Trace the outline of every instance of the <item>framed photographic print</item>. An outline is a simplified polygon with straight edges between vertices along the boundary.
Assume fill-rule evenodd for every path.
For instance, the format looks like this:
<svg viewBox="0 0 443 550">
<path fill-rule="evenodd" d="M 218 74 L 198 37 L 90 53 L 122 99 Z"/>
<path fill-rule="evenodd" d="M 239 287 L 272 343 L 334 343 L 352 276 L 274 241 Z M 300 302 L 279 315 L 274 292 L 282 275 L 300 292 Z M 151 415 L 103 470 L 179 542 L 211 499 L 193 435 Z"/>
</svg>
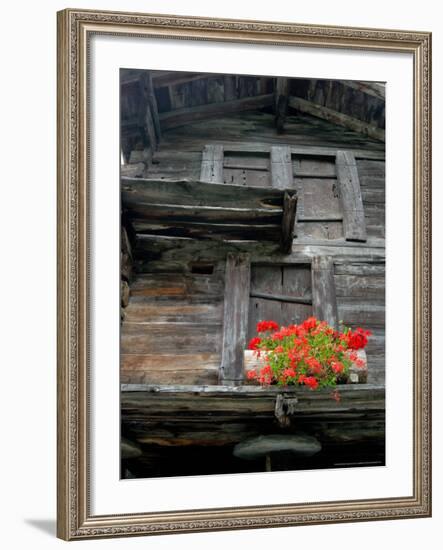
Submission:
<svg viewBox="0 0 443 550">
<path fill-rule="evenodd" d="M 73 9 L 58 13 L 58 536 L 70 539 L 421 517 L 431 514 L 430 447 L 430 33 L 90 11 Z"/>
</svg>

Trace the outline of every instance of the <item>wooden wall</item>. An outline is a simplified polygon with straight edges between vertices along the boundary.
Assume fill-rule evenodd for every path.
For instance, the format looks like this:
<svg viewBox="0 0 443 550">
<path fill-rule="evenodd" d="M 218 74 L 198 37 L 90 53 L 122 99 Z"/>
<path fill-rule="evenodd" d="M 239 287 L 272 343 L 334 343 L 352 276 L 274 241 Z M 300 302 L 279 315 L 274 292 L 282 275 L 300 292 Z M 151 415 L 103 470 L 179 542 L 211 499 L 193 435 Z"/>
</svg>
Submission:
<svg viewBox="0 0 443 550">
<path fill-rule="evenodd" d="M 281 323 L 298 322 L 310 314 L 313 306 L 253 297 L 254 292 L 267 292 L 290 297 L 312 294 L 311 262 L 317 256 L 332 256 L 339 320 L 352 327 L 361 326 L 374 331 L 368 347 L 369 382 L 382 384 L 384 380 L 385 251 L 384 170 L 384 155 L 380 144 L 354 133 L 308 116 L 289 117 L 283 134 L 276 134 L 272 113 L 249 112 L 224 118 L 198 122 L 162 132 L 162 140 L 149 165 L 137 175 L 147 178 L 199 180 L 201 171 L 203 149 L 209 144 L 223 145 L 223 182 L 249 186 L 267 187 L 272 185 L 270 150 L 273 145 L 289 145 L 292 149 L 293 189 L 298 190 L 299 200 L 292 253 L 284 256 L 273 243 L 253 242 L 224 243 L 219 241 L 183 239 L 139 235 L 134 255 L 135 276 L 122 328 L 122 382 L 210 384 L 217 383 L 221 355 L 224 275 L 226 254 L 244 251 L 251 253 L 251 290 L 248 337 L 253 335 L 253 327 L 260 318 L 274 318 Z M 354 151 L 363 204 L 367 235 L 363 242 L 346 240 L 343 229 L 343 211 L 337 178 L 336 155 L 339 150 Z"/>
</svg>

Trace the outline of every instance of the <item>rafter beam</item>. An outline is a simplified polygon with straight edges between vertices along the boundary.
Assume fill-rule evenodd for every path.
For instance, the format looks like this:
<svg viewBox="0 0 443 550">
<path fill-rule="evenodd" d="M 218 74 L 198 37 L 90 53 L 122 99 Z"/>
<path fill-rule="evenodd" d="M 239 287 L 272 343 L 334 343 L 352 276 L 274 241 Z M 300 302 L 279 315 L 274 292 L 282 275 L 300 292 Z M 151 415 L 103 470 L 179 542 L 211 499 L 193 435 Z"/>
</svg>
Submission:
<svg viewBox="0 0 443 550">
<path fill-rule="evenodd" d="M 335 124 L 365 135 L 373 139 L 384 142 L 385 140 L 385 131 L 368 123 L 324 106 L 311 102 L 296 96 L 289 96 L 289 106 L 301 112 L 326 120 Z"/>
<path fill-rule="evenodd" d="M 163 130 L 184 125 L 206 119 L 219 116 L 259 109 L 272 105 L 274 100 L 274 94 L 266 94 L 262 95 L 242 98 L 229 101 L 207 104 L 189 108 L 178 109 L 160 114 L 159 116 L 161 125 Z"/>
</svg>

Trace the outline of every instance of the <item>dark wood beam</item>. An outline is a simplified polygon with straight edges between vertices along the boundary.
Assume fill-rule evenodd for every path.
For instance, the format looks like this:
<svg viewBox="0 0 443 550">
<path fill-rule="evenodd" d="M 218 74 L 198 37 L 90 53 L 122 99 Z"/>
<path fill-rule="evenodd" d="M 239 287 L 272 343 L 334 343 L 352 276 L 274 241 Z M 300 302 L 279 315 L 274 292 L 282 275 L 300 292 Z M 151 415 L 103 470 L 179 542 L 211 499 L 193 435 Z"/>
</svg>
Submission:
<svg viewBox="0 0 443 550">
<path fill-rule="evenodd" d="M 254 110 L 273 105 L 273 94 L 267 94 L 251 97 L 246 97 L 229 101 L 215 103 L 202 105 L 195 107 L 177 109 L 160 114 L 160 122 L 163 130 L 176 127 L 206 119 L 250 110 Z"/>
<path fill-rule="evenodd" d="M 285 192 L 284 199 L 281 232 L 281 250 L 284 254 L 288 254 L 291 252 L 294 235 L 294 229 L 296 214 L 297 198 L 296 193 L 292 194 Z"/>
<path fill-rule="evenodd" d="M 365 135 L 373 139 L 384 142 L 385 140 L 385 131 L 368 123 L 324 106 L 311 102 L 296 96 L 289 96 L 289 106 L 301 112 L 326 120 L 335 124 Z"/>
<path fill-rule="evenodd" d="M 277 77 L 275 85 L 275 122 L 278 134 L 284 132 L 284 127 L 287 111 L 288 106 L 289 86 L 289 79 L 282 77 Z"/>
</svg>

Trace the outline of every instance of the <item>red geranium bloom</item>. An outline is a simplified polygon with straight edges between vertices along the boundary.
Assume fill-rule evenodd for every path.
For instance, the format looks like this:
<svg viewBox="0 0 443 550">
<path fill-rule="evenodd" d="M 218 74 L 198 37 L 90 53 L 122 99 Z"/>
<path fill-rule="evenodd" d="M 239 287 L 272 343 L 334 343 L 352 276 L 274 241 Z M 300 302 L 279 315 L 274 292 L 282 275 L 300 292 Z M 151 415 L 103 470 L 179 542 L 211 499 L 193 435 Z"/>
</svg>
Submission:
<svg viewBox="0 0 443 550">
<path fill-rule="evenodd" d="M 309 389 L 315 390 L 318 386 L 319 385 L 318 381 L 315 377 L 311 376 L 309 377 L 305 377 L 304 380 L 304 384 L 311 388 Z"/>
<path fill-rule="evenodd" d="M 370 330 L 365 330 L 361 329 L 363 328 L 357 327 L 354 332 L 350 331 L 347 334 L 347 340 L 348 348 L 355 350 L 361 349 L 365 347 L 368 341 L 368 336 L 372 335 Z"/>
<path fill-rule="evenodd" d="M 274 330 L 278 330 L 279 326 L 275 321 L 269 320 L 271 321 L 261 321 L 257 323 L 257 325 L 256 329 L 258 333 L 263 332 L 271 331 Z"/>
<path fill-rule="evenodd" d="M 314 317 L 312 316 L 308 318 L 302 323 L 303 328 L 307 331 L 308 331 L 315 328 L 317 324 L 317 319 Z"/>
<path fill-rule="evenodd" d="M 257 350 L 258 348 L 258 346 L 261 342 L 261 338 L 259 337 L 255 337 L 250 340 L 248 347 L 249 350 Z"/>
</svg>

